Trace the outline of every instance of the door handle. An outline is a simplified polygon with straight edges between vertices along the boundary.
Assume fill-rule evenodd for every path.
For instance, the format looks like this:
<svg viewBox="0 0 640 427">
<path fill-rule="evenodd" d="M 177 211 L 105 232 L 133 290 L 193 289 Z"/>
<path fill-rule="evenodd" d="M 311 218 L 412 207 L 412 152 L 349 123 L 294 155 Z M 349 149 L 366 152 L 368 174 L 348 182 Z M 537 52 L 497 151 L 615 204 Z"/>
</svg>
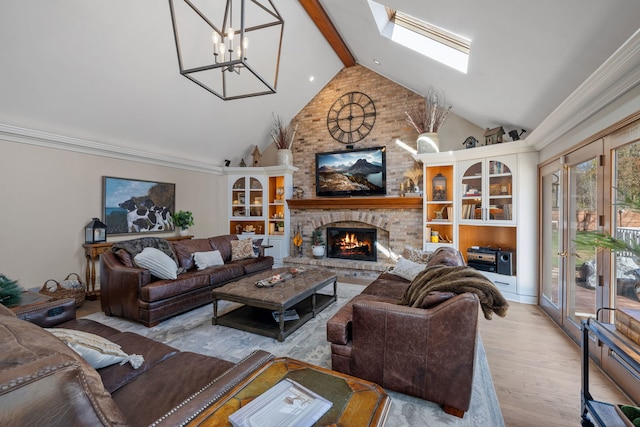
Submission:
<svg viewBox="0 0 640 427">
<path fill-rule="evenodd" d="M 565 257 L 567 257 L 568 253 L 565 251 L 561 252 L 558 252 L 557 255 L 564 258 Z"/>
</svg>

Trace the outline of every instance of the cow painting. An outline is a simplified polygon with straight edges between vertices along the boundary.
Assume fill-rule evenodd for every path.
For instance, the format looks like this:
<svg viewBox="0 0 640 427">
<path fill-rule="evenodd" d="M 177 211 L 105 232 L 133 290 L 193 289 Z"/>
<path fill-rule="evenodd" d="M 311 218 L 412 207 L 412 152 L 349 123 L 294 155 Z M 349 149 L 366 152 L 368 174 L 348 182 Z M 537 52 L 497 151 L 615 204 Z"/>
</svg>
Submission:
<svg viewBox="0 0 640 427">
<path fill-rule="evenodd" d="M 107 226 L 107 234 L 118 234 L 174 231 L 174 226 L 172 216 L 175 204 L 175 184 L 170 184 L 108 177 L 104 177 L 104 221 Z"/>
</svg>

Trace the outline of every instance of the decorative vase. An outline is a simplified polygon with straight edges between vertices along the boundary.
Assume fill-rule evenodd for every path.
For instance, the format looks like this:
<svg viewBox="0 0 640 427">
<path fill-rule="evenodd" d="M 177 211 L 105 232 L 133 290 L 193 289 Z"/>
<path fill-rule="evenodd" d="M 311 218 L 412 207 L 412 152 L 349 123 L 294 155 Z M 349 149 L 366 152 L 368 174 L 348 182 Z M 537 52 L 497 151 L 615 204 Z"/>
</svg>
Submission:
<svg viewBox="0 0 640 427">
<path fill-rule="evenodd" d="M 289 149 L 278 149 L 277 152 L 278 164 L 281 165 L 291 165 L 293 164 L 293 160 L 292 151 Z"/>
<path fill-rule="evenodd" d="M 434 153 L 439 152 L 439 138 L 438 133 L 433 132 L 429 132 L 420 134 L 417 139 L 417 154 L 430 153 Z"/>
<path fill-rule="evenodd" d="M 317 258 L 323 258 L 325 254 L 325 245 L 312 245 L 312 252 L 314 257 Z"/>
<path fill-rule="evenodd" d="M 178 230 L 179 236 L 187 236 L 189 232 L 189 229 L 187 228 L 179 228 L 179 232 Z"/>
</svg>

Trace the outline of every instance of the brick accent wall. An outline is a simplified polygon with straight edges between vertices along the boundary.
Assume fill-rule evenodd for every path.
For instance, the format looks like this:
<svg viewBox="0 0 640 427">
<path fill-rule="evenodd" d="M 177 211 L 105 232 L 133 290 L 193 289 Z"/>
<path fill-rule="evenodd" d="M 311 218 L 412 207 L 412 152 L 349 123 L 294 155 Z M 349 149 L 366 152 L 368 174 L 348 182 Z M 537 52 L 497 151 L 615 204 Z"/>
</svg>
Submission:
<svg viewBox="0 0 640 427">
<path fill-rule="evenodd" d="M 404 173 L 414 168 L 415 162 L 410 154 L 395 143 L 396 138 L 415 148 L 417 133 L 406 121 L 405 111 L 412 105 L 423 102 L 423 97 L 362 66 L 358 65 L 341 70 L 293 119 L 298 125 L 295 141 L 292 148 L 294 165 L 300 169 L 293 174 L 293 185 L 304 189 L 304 198 L 315 198 L 315 153 L 346 149 L 346 145 L 332 139 L 327 127 L 327 113 L 335 101 L 346 93 L 354 91 L 365 93 L 374 101 L 377 114 L 373 128 L 363 140 L 354 143 L 354 148 L 386 146 L 387 179 L 387 196 L 400 196 L 400 183 L 405 180 Z M 378 235 L 387 250 L 400 255 L 406 245 L 420 247 L 422 243 L 422 209 L 376 209 L 366 213 L 370 216 L 363 218 L 365 223 L 378 227 Z M 291 225 L 293 230 L 299 224 L 302 228 L 306 256 L 311 257 L 311 234 L 314 229 L 328 225 L 327 212 L 337 217 L 338 227 L 342 217 L 350 222 L 354 219 L 350 210 L 305 210 L 291 210 Z M 378 260 L 388 259 L 388 254 L 378 253 Z"/>
<path fill-rule="evenodd" d="M 330 108 L 338 98 L 348 92 L 357 91 L 364 93 L 373 100 L 377 113 L 376 121 L 370 133 L 362 140 L 354 144 L 355 148 L 387 146 L 387 195 L 398 196 L 404 172 L 412 168 L 415 162 L 410 154 L 395 143 L 396 138 L 414 147 L 418 133 L 405 121 L 405 112 L 409 106 L 423 102 L 423 97 L 362 66 L 357 66 L 342 69 L 293 119 L 298 125 L 296 139 L 292 147 L 294 163 L 300 170 L 294 173 L 294 185 L 304 188 L 304 197 L 315 197 L 315 153 L 319 152 L 346 149 L 345 145 L 333 139 L 327 128 L 327 114 Z"/>
</svg>

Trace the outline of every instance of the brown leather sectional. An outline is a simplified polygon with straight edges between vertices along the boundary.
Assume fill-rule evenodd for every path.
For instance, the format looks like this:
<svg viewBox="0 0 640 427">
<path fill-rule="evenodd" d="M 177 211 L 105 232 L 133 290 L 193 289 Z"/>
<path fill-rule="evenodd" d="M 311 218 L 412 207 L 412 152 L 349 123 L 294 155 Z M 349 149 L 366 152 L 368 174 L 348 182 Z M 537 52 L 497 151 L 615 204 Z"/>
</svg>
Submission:
<svg viewBox="0 0 640 427">
<path fill-rule="evenodd" d="M 109 252 L 102 255 L 100 261 L 100 290 L 101 308 L 106 315 L 120 317 L 136 321 L 151 327 L 166 319 L 212 302 L 212 289 L 239 278 L 272 268 L 273 264 L 273 257 L 261 254 L 256 257 L 232 261 L 231 240 L 237 240 L 237 235 L 223 235 L 214 237 L 175 241 L 170 242 L 178 261 L 179 266 L 187 270 L 174 280 L 164 280 L 153 277 L 148 270 L 136 267 L 126 253 L 121 250 L 116 252 Z M 193 252 L 205 252 L 219 249 L 225 265 L 209 267 L 203 270 L 197 270 L 192 257 Z"/>
<path fill-rule="evenodd" d="M 443 406 L 445 412 L 461 417 L 469 408 L 471 397 L 475 357 L 479 299 L 474 293 L 464 293 L 459 295 L 438 293 L 432 296 L 433 305 L 429 308 L 414 308 L 399 304 L 411 282 L 391 273 L 383 273 L 360 294 L 356 296 L 336 313 L 327 323 L 327 339 L 331 342 L 332 369 L 377 383 L 385 388 L 434 402 Z M 463 260 L 455 250 L 443 247 L 436 250 L 427 265 L 464 265 Z"/>
<path fill-rule="evenodd" d="M 63 342 L 38 325 L 17 318 L 12 311 L 0 304 L 0 419 L 0 425 L 31 426 L 175 426 L 184 424 L 271 358 L 271 354 L 261 351 L 256 351 L 237 364 L 213 357 L 187 352 L 181 352 L 169 346 L 130 332 L 120 332 L 110 327 L 85 319 L 71 320 L 56 326 L 84 331 L 100 335 L 121 346 L 126 353 L 143 355 L 145 360 L 141 367 L 134 369 L 128 363 L 122 366 L 117 364 L 96 370 Z"/>
</svg>

